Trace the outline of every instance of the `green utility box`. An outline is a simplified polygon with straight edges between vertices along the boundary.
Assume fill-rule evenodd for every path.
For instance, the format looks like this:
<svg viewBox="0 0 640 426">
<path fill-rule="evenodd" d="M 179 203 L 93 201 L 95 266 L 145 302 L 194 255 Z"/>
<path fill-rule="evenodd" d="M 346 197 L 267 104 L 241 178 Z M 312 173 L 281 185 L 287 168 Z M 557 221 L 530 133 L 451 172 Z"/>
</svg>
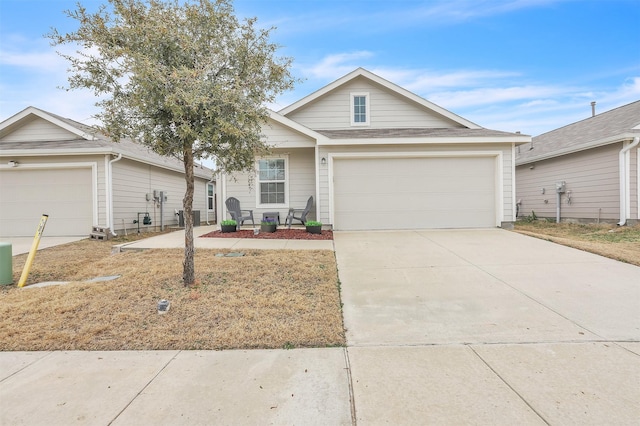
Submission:
<svg viewBox="0 0 640 426">
<path fill-rule="evenodd" d="M 0 242 L 0 285 L 9 285 L 13 283 L 12 260 L 12 247 L 11 243 L 5 242 Z"/>
</svg>

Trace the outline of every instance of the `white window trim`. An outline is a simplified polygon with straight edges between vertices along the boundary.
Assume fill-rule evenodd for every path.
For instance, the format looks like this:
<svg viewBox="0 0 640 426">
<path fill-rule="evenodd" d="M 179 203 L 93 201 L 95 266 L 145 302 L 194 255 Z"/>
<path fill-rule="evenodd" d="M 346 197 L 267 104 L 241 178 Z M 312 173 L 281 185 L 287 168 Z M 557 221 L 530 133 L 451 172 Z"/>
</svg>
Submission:
<svg viewBox="0 0 640 426">
<path fill-rule="evenodd" d="M 369 92 L 350 92 L 350 118 L 351 126 L 370 126 L 370 99 Z M 354 107 L 355 109 L 354 98 L 357 96 L 365 96 L 365 122 L 355 122 L 354 119 Z"/>
<path fill-rule="evenodd" d="M 270 156 L 258 158 L 255 163 L 256 177 L 256 208 L 265 209 L 273 209 L 280 210 L 289 208 L 289 156 L 287 153 L 282 155 Z M 285 180 L 284 178 L 285 187 L 284 191 L 285 195 L 285 202 L 281 204 L 265 204 L 261 203 L 261 197 L 259 171 L 259 160 L 274 160 L 277 159 L 285 159 Z"/>
<path fill-rule="evenodd" d="M 216 190 L 215 185 L 211 182 L 207 182 L 206 185 L 206 209 L 210 212 L 215 211 Z M 209 200 L 213 201 L 212 202 L 213 208 L 209 209 Z M 212 188 L 213 190 L 211 195 L 209 195 L 209 188 Z"/>
</svg>

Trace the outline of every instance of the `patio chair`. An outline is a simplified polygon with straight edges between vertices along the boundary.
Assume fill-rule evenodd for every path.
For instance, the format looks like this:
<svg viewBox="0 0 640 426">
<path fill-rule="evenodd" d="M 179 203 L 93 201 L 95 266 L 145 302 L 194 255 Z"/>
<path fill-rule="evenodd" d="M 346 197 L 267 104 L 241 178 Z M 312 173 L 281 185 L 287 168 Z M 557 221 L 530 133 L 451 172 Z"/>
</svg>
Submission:
<svg viewBox="0 0 640 426">
<path fill-rule="evenodd" d="M 289 229 L 291 228 L 292 222 L 295 219 L 301 221 L 304 226 L 307 220 L 306 218 L 311 209 L 313 205 L 313 195 L 308 200 L 305 209 L 298 209 L 290 208 L 287 216 L 285 222 Z M 299 214 L 299 216 L 295 215 Z"/>
<path fill-rule="evenodd" d="M 227 208 L 233 220 L 237 221 L 237 228 L 240 229 L 240 226 L 243 224 L 245 220 L 250 220 L 255 228 L 255 224 L 252 210 L 242 210 L 240 206 L 240 202 L 237 198 L 229 197 L 225 202 Z"/>
</svg>

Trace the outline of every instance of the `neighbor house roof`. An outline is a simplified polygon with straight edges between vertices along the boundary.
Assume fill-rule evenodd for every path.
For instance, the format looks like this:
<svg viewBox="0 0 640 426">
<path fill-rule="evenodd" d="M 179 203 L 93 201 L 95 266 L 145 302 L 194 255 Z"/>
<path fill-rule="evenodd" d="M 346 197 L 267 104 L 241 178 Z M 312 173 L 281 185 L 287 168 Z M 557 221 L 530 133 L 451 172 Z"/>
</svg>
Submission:
<svg viewBox="0 0 640 426">
<path fill-rule="evenodd" d="M 568 125 L 532 138 L 531 147 L 521 146 L 520 151 L 516 158 L 516 165 L 526 164 L 571 153 L 632 139 L 640 134 L 640 100 Z"/>
<path fill-rule="evenodd" d="M 0 156 L 68 155 L 97 154 L 120 154 L 124 157 L 148 164 L 180 172 L 184 172 L 183 162 L 177 158 L 159 155 L 147 147 L 129 139 L 125 139 L 115 142 L 95 128 L 33 107 L 29 107 L 0 124 L 0 138 L 9 134 L 23 125 L 25 121 L 37 116 L 68 131 L 77 137 L 70 136 L 69 140 L 45 140 L 31 141 L 27 143 L 23 141 L 2 141 L 0 148 Z M 199 165 L 194 169 L 197 177 L 210 179 L 213 173 L 211 169 Z"/>
</svg>

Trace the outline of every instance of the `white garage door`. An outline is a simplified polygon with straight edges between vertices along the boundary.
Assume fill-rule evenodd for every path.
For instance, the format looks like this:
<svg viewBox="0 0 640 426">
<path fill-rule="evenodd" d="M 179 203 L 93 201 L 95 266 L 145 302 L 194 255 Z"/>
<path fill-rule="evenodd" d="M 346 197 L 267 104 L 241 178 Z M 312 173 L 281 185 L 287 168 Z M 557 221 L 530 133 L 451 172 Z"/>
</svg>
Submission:
<svg viewBox="0 0 640 426">
<path fill-rule="evenodd" d="M 333 163 L 334 185 L 334 228 L 340 230 L 406 229 L 490 227 L 496 226 L 496 157 L 447 157 L 377 158 L 336 158 Z"/>
<path fill-rule="evenodd" d="M 16 169 L 0 171 L 0 236 L 34 236 L 42 214 L 48 214 L 49 218 L 43 236 L 76 236 L 89 235 L 93 224 L 92 203 L 92 173 L 90 168 L 79 168 L 77 169 Z"/>
</svg>

